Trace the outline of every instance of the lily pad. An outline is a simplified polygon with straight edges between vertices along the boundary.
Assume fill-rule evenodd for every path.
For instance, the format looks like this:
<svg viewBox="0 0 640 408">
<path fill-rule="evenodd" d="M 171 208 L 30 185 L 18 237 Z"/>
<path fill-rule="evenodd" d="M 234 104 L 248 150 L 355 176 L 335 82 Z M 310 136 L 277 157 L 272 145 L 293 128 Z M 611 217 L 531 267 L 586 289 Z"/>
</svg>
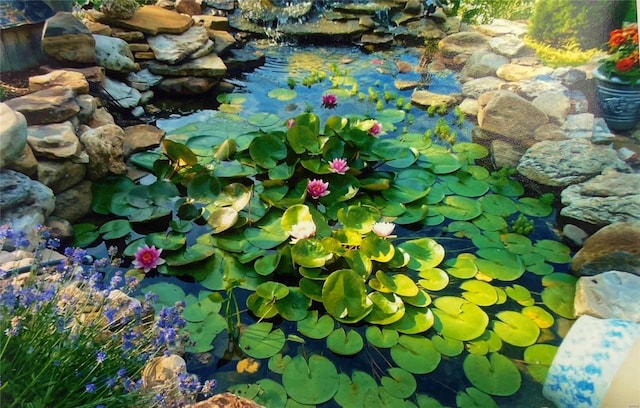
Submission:
<svg viewBox="0 0 640 408">
<path fill-rule="evenodd" d="M 498 408 L 498 406 L 491 396 L 473 387 L 468 387 L 464 392 L 460 391 L 456 396 L 456 405 L 461 408 Z"/>
<path fill-rule="evenodd" d="M 376 277 L 380 283 L 397 295 L 404 296 L 414 296 L 418 294 L 419 290 L 418 286 L 415 283 L 409 276 L 401 273 L 393 274 L 389 274 L 382 271 L 377 271 Z"/>
<path fill-rule="evenodd" d="M 260 322 L 248 326 L 241 334 L 239 340 L 239 345 L 245 354 L 258 359 L 271 357 L 281 350 L 285 343 L 285 335 L 281 329 L 272 330 L 273 324 L 269 322 Z"/>
<path fill-rule="evenodd" d="M 268 127 L 273 126 L 280 123 L 281 119 L 277 115 L 270 113 L 262 112 L 264 113 L 255 113 L 249 116 L 247 120 L 252 125 L 264 128 Z"/>
<path fill-rule="evenodd" d="M 365 317 L 366 321 L 374 324 L 385 325 L 393 323 L 399 320 L 404 316 L 405 310 L 404 304 L 402 300 L 398 295 L 391 293 L 372 292 L 368 296 L 373 305 L 373 310 Z"/>
<path fill-rule="evenodd" d="M 381 384 L 383 389 L 392 396 L 401 399 L 410 397 L 415 391 L 417 387 L 417 383 L 413 375 L 409 372 L 401 368 L 394 367 L 387 369 L 390 377 L 384 376 L 380 379 Z"/>
<path fill-rule="evenodd" d="M 197 322 L 187 322 L 185 329 L 189 334 L 190 344 L 185 346 L 185 351 L 191 353 L 202 353 L 210 351 L 214 348 L 212 344 L 217 335 L 228 329 L 227 322 L 219 313 L 210 313 L 203 321 Z"/>
<path fill-rule="evenodd" d="M 268 368 L 273 372 L 277 374 L 282 374 L 282 373 L 291 360 L 291 356 L 278 353 L 269 358 L 268 363 Z"/>
<path fill-rule="evenodd" d="M 340 328 L 333 331 L 327 338 L 327 347 L 334 353 L 342 355 L 352 355 L 356 354 L 362 350 L 364 346 L 364 342 L 362 337 L 356 330 L 349 330 L 347 333 L 344 328 Z"/>
<path fill-rule="evenodd" d="M 392 347 L 397 344 L 399 339 L 399 335 L 397 331 L 389 328 L 383 327 L 381 328 L 375 325 L 371 325 L 366 328 L 365 336 L 368 342 L 372 345 L 376 347 L 383 348 L 388 348 Z"/>
<path fill-rule="evenodd" d="M 390 325 L 389 328 L 394 329 L 401 333 L 410 334 L 416 334 L 424 332 L 431 328 L 434 324 L 434 315 L 429 308 L 419 308 L 409 305 L 405 305 L 405 314 L 400 320 Z"/>
<path fill-rule="evenodd" d="M 541 293 L 541 297 L 545 305 L 554 312 L 563 317 L 570 319 L 575 318 L 574 300 L 575 294 L 575 283 L 577 278 L 569 274 L 553 273 L 542 277 L 542 283 L 545 287 Z"/>
<path fill-rule="evenodd" d="M 398 247 L 406 252 L 410 257 L 408 267 L 418 271 L 433 268 L 439 265 L 443 261 L 445 254 L 444 248 L 436 241 L 431 238 L 419 238 L 401 243 Z"/>
<path fill-rule="evenodd" d="M 441 355 L 434 346 L 431 340 L 420 336 L 401 335 L 398 344 L 391 348 L 390 353 L 393 360 L 402 368 L 414 374 L 426 374 L 435 370 L 438 366 L 441 360 Z"/>
<path fill-rule="evenodd" d="M 519 211 L 524 214 L 530 216 L 541 217 L 545 217 L 549 216 L 553 212 L 553 208 L 551 204 L 545 200 L 541 200 L 537 198 L 527 197 L 523 197 L 518 200 L 516 205 Z"/>
<path fill-rule="evenodd" d="M 341 269 L 332 273 L 323 284 L 322 293 L 322 301 L 325 307 L 330 314 L 339 321 L 350 322 L 355 322 L 365 317 L 371 310 L 373 306 L 367 295 L 367 291 L 362 277 L 354 271 L 350 269 Z"/>
<path fill-rule="evenodd" d="M 431 339 L 433 344 L 437 351 L 446 356 L 450 357 L 454 357 L 460 355 L 464 350 L 464 344 L 462 341 L 448 338 L 437 335 L 434 335 Z"/>
<path fill-rule="evenodd" d="M 526 347 L 535 343 L 540 335 L 540 328 L 533 321 L 523 314 L 513 311 L 507 311 L 498 312 L 495 317 L 501 321 L 494 321 L 493 328 L 494 332 L 505 342 L 520 347 Z"/>
<path fill-rule="evenodd" d="M 569 247 L 562 243 L 558 241 L 550 240 L 538 240 L 534 246 L 535 252 L 539 254 L 547 260 L 547 261 L 560 264 L 565 263 L 571 262 L 571 252 Z"/>
<path fill-rule="evenodd" d="M 517 279 L 523 275 L 525 271 L 524 263 L 518 255 L 501 248 L 482 248 L 476 252 L 482 259 L 476 259 L 475 263 L 480 271 L 484 274 L 492 278 L 504 281 L 512 281 Z"/>
<path fill-rule="evenodd" d="M 104 224 L 99 228 L 98 232 L 103 234 L 103 239 L 107 240 L 116 239 L 124 237 L 129 234 L 133 231 L 130 223 L 126 220 L 117 219 L 115 220 L 109 221 Z"/>
<path fill-rule="evenodd" d="M 553 316 L 548 312 L 544 309 L 538 306 L 533 305 L 522 308 L 522 314 L 526 316 L 536 323 L 541 329 L 549 328 L 552 327 L 555 321 Z"/>
<path fill-rule="evenodd" d="M 287 393 L 284 387 L 279 382 L 266 378 L 257 381 L 256 383 L 260 388 L 260 389 L 257 395 L 254 399 L 254 401 L 262 406 L 277 408 L 284 408 L 287 401 Z"/>
<path fill-rule="evenodd" d="M 278 88 L 271 90 L 268 94 L 269 97 L 272 98 L 282 101 L 286 101 L 294 99 L 297 95 L 297 91 L 287 88 Z"/>
<path fill-rule="evenodd" d="M 557 346 L 546 344 L 535 344 L 526 348 L 524 352 L 524 359 L 527 364 L 527 369 L 534 380 L 543 384 L 546 379 L 548 371 L 558 350 Z"/>
<path fill-rule="evenodd" d="M 462 296 L 475 304 L 481 306 L 490 306 L 496 304 L 498 300 L 497 292 L 493 286 L 485 282 L 477 280 L 467 280 L 460 285 L 460 287 L 463 291 Z"/>
<path fill-rule="evenodd" d="M 287 320 L 292 321 L 299 321 L 307 317 L 309 307 L 311 306 L 311 299 L 304 295 L 298 287 L 289 287 L 289 294 L 281 300 L 277 300 L 275 306 L 281 316 Z"/>
<path fill-rule="evenodd" d="M 471 220 L 478 216 L 483 212 L 478 201 L 471 198 L 459 196 L 449 196 L 444 198 L 439 204 L 435 206 L 434 211 L 452 220 L 456 220 L 460 221 Z"/>
<path fill-rule="evenodd" d="M 475 179 L 470 173 L 460 170 L 455 173 L 450 175 L 440 176 L 441 179 L 445 182 L 447 187 L 455 194 L 467 197 L 479 197 L 485 194 L 489 189 L 489 185 L 486 181 Z"/>
<path fill-rule="evenodd" d="M 483 212 L 491 214 L 502 217 L 507 217 L 516 212 L 517 210 L 516 206 L 514 202 L 511 198 L 496 194 L 489 194 L 482 197 L 478 200 L 482 206 Z"/>
<path fill-rule="evenodd" d="M 428 269 L 424 269 L 419 271 L 419 276 L 421 279 L 417 281 L 422 287 L 430 291 L 438 291 L 443 289 L 447 287 L 449 283 L 449 275 L 443 270 L 439 268 L 430 268 Z"/>
<path fill-rule="evenodd" d="M 313 310 L 308 313 L 306 318 L 297 322 L 297 327 L 299 332 L 308 337 L 314 339 L 321 339 L 326 337 L 333 332 L 335 323 L 333 319 L 330 315 L 324 314 L 318 319 L 318 310 Z"/>
<path fill-rule="evenodd" d="M 331 361 L 324 357 L 313 353 L 309 358 L 308 362 L 300 355 L 295 356 L 287 366 L 282 375 L 282 382 L 290 397 L 302 404 L 320 404 L 330 400 L 337 392 L 339 385 L 339 376 L 336 368 Z"/>
<path fill-rule="evenodd" d="M 477 274 L 478 270 L 475 261 L 477 259 L 475 255 L 466 253 L 457 255 L 459 256 L 451 262 L 446 262 L 452 266 L 446 269 L 447 273 L 452 276 L 462 279 L 468 279 L 472 278 Z"/>
<path fill-rule="evenodd" d="M 340 374 L 339 387 L 333 399 L 342 407 L 363 407 L 365 394 L 370 391 L 376 392 L 378 387 L 376 380 L 368 374 L 359 370 L 355 370 L 350 377 L 345 374 Z"/>
<path fill-rule="evenodd" d="M 498 353 L 492 353 L 489 358 L 485 356 L 473 354 L 469 354 L 465 359 L 463 363 L 463 368 L 466 375 L 470 382 L 478 389 L 488 394 L 499 396 L 509 396 L 514 394 L 520 389 L 521 383 L 521 376 L 516 365 L 508 358 Z"/>
<path fill-rule="evenodd" d="M 450 296 L 445 296 L 434 299 L 434 304 L 433 312 L 435 316 L 434 328 L 442 335 L 449 338 L 465 341 L 475 339 L 483 334 L 488 324 L 489 319 L 486 313 L 476 305 L 464 299 Z"/>
</svg>

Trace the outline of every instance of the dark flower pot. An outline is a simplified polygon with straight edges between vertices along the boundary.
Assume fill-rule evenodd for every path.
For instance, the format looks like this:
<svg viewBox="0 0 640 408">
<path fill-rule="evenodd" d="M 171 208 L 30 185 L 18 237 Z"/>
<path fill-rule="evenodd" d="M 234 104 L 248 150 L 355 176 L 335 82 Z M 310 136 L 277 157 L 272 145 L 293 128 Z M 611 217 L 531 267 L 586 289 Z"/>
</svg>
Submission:
<svg viewBox="0 0 640 408">
<path fill-rule="evenodd" d="M 603 118 L 611 130 L 618 131 L 623 131 L 633 129 L 640 121 L 640 82 L 633 85 L 629 82 L 615 77 L 608 78 L 597 68 L 593 74 L 596 81 L 596 100 L 602 112 Z"/>
</svg>

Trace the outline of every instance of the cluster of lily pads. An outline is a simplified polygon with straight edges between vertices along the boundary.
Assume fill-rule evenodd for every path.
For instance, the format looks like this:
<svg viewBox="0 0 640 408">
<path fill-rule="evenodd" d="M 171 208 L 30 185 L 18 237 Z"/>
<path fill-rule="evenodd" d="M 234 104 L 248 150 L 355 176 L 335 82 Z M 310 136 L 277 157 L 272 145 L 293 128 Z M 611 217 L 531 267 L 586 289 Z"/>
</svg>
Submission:
<svg viewBox="0 0 640 408">
<path fill-rule="evenodd" d="M 571 260 L 569 248 L 553 239 L 530 239 L 531 217 L 548 217 L 552 212 L 552 197 L 524 197 L 525 190 L 508 169 L 492 172 L 476 163 L 488 155 L 486 148 L 474 143 L 434 143 L 429 133 L 395 132 L 396 136 L 384 135 L 406 121 L 405 110 L 383 109 L 372 115 L 332 115 L 324 121 L 311 110 L 288 119 L 269 113 L 256 113 L 245 119 L 225 108 L 207 122 L 196 122 L 171 131 L 158 151 L 139 154 L 133 161 L 157 176 L 153 182 L 139 185 L 121 176 L 95 184 L 93 211 L 118 217 L 98 227 L 84 223 L 75 227 L 80 244 L 86 245 L 98 238 L 126 241 L 124 255 L 133 257 L 145 245 L 162 249 L 163 263 L 156 266 L 161 275 L 187 276 L 199 282 L 199 293 L 185 293 L 180 286 L 164 282 L 148 285 L 144 290 L 157 292 L 161 303 L 171 304 L 180 298 L 188 303 L 184 313 L 192 342 L 186 350 L 198 353 L 212 350 L 214 339 L 226 330 L 245 356 L 267 360 L 272 376 L 250 384 L 234 385 L 231 390 L 271 407 L 315 406 L 332 400 L 342 407 L 441 407 L 439 400 L 418 391 L 418 382 L 448 363 L 465 372 L 464 387 L 454 390 L 457 405 L 465 407 L 497 407 L 494 397 L 510 397 L 519 391 L 524 375 L 542 382 L 556 349 L 551 329 L 557 316 L 573 318 L 574 277 L 555 271 Z M 360 353 L 381 354 L 387 367 L 376 365 L 372 372 L 338 369 L 330 356 L 354 356 Z M 324 105 L 337 103 L 346 95 L 333 88 L 325 93 Z M 327 350 L 317 353 L 291 346 L 322 341 Z M 239 304 L 237 290 L 247 293 L 245 305 Z M 284 321 L 294 325 L 296 332 L 285 332 Z M 135 267 L 129 272 L 144 277 L 144 270 Z"/>
</svg>

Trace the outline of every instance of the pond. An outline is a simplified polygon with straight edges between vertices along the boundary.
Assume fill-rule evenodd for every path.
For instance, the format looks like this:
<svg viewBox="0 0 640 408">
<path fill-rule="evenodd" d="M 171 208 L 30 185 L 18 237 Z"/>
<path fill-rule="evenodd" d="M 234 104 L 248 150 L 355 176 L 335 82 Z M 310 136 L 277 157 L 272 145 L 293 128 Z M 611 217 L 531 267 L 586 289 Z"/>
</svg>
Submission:
<svg viewBox="0 0 640 408">
<path fill-rule="evenodd" d="M 541 394 L 543 378 L 561 339 L 558 333 L 564 319 L 571 318 L 574 278 L 567 274 L 571 253 L 553 234 L 555 214 L 551 196 L 529 197 L 508 168 L 496 171 L 479 165 L 486 162 L 487 150 L 470 139 L 474 124 L 453 108 L 422 109 L 411 104 L 412 89 L 398 90 L 394 81 L 414 82 L 418 88 L 446 95 L 460 91 L 453 72 L 426 73 L 418 69 L 424 54 L 418 49 L 408 48 L 369 53 L 350 46 L 300 46 L 263 43 L 258 45 L 267 56 L 264 66 L 231 80 L 236 90 L 201 103 L 207 108 L 188 111 L 168 100 L 156 125 L 168 132 L 161 150 L 137 154 L 132 162 L 154 173 L 136 184 L 123 178 L 104 180 L 94 191 L 94 211 L 112 219 L 98 229 L 85 225 L 79 239 L 89 243 L 99 237 L 122 246 L 124 256 L 131 257 L 144 243 L 162 248 L 166 263 L 144 278 L 141 290 L 159 293 L 159 305 L 186 299 L 185 315 L 193 343 L 187 345 L 189 370 L 204 379 L 216 378 L 220 391 L 229 390 L 270 407 L 540 407 L 550 405 Z M 315 194 L 310 187 L 312 179 L 328 183 Z M 94 249 L 96 255 L 107 250 L 104 244 Z M 399 74 L 398 63 L 412 68 Z"/>
</svg>

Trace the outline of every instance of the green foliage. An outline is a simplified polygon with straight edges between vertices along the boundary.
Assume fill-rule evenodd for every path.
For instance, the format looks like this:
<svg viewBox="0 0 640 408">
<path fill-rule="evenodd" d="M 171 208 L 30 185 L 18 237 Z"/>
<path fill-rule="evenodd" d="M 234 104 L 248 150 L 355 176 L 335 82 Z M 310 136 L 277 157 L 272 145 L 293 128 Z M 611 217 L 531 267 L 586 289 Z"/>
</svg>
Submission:
<svg viewBox="0 0 640 408">
<path fill-rule="evenodd" d="M 450 7 L 446 9 L 451 16 L 451 14 L 460 16 L 464 22 L 479 24 L 489 23 L 496 18 L 515 20 L 528 19 L 531 15 L 535 2 L 534 0 L 450 0 Z"/>
<path fill-rule="evenodd" d="M 526 36 L 524 39 L 525 44 L 535 50 L 537 57 L 543 62 L 545 66 L 555 67 L 570 66 L 579 66 L 587 63 L 602 52 L 597 49 L 582 50 L 574 44 L 561 48 L 555 48 L 553 47 L 534 40 L 530 37 Z"/>
</svg>

